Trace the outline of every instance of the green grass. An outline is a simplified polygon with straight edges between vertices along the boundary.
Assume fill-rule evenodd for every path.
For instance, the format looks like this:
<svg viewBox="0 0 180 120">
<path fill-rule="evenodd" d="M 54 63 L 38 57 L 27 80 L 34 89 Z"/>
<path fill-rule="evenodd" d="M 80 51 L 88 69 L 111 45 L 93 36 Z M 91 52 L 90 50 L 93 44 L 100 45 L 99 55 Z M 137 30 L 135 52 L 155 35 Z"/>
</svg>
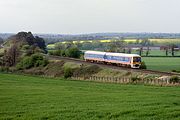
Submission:
<svg viewBox="0 0 180 120">
<path fill-rule="evenodd" d="M 42 120 L 49 119 L 72 119 L 77 120 L 82 119 L 86 120 L 89 119 L 93 120 L 98 119 L 138 119 L 136 120 L 143 119 L 158 119 L 180 120 L 180 87 L 158 87 L 154 86 L 132 85 L 127 85 L 111 84 L 88 82 L 76 81 L 72 81 L 60 79 L 55 79 L 36 77 L 8 74 L 0 74 L 0 119 L 38 119 Z"/>
<path fill-rule="evenodd" d="M 166 56 L 166 52 L 163 50 L 150 50 L 148 56 Z M 175 51 L 174 54 L 174 56 L 180 56 L 180 51 Z M 139 51 L 133 50 L 132 49 L 132 54 L 139 54 Z M 146 56 L 146 51 L 148 50 L 143 50 L 142 56 Z M 172 56 L 172 54 L 170 50 L 168 53 L 168 56 Z"/>
<path fill-rule="evenodd" d="M 176 70 L 180 71 L 180 57 L 143 57 L 142 60 L 145 61 L 146 65 L 147 65 L 147 69 L 155 70 L 164 71 L 169 71 Z"/>
</svg>

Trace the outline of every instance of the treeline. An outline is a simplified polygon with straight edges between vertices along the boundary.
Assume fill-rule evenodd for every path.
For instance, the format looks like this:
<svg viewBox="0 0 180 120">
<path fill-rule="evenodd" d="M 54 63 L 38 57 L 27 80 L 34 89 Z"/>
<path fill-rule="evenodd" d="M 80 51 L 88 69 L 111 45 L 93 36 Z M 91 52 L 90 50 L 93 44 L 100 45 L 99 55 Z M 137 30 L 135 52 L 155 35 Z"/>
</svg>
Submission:
<svg viewBox="0 0 180 120">
<path fill-rule="evenodd" d="M 86 34 L 72 35 L 54 34 L 35 34 L 35 36 L 38 36 L 44 39 L 47 44 L 52 44 L 57 42 L 68 41 L 73 41 L 90 40 L 94 41 L 97 40 L 114 39 L 114 38 L 121 39 L 154 39 L 167 38 L 165 39 L 172 38 L 180 38 L 180 33 L 93 33 L 91 34 Z M 2 34 L 1 32 L 0 37 L 3 38 L 5 40 L 9 37 L 13 35 L 14 34 L 8 34 L 6 33 Z"/>
<path fill-rule="evenodd" d="M 157 39 L 164 38 L 168 39 L 173 38 L 180 38 L 180 33 L 93 33 L 91 34 L 86 34 L 74 35 L 70 35 L 54 34 L 37 34 L 37 36 L 39 36 L 45 39 L 46 43 L 48 44 L 52 44 L 57 42 L 68 41 L 78 41 L 85 40 L 86 41 L 91 40 L 93 41 L 98 40 L 113 39 L 117 38 L 115 39 Z"/>
<path fill-rule="evenodd" d="M 72 55 L 69 55 L 69 53 L 76 54 L 74 55 L 79 56 L 79 52 L 80 54 L 79 50 L 83 51 L 88 50 L 92 50 L 109 52 L 113 52 L 126 53 L 130 54 L 134 53 L 138 54 L 142 56 L 149 56 L 151 52 L 151 47 L 156 46 L 155 44 L 148 39 L 142 39 L 144 40 L 137 39 L 136 41 L 132 42 L 126 42 L 123 40 L 113 40 L 110 42 L 102 42 L 98 41 L 86 42 L 77 42 L 79 41 L 73 42 L 66 42 L 64 43 L 60 42 L 56 43 L 54 48 L 48 52 L 52 55 L 56 55 L 63 56 L 72 57 Z M 164 55 L 159 55 L 162 56 L 176 56 L 176 54 L 174 54 L 178 51 L 174 48 L 178 48 L 179 46 L 172 43 L 172 44 L 165 45 L 161 47 L 159 45 L 159 50 L 162 49 L 160 50 L 164 51 Z M 72 51 L 77 51 L 73 53 Z M 70 51 L 70 52 L 67 51 L 71 50 Z M 132 49 L 135 48 L 137 49 Z M 77 53 L 78 55 L 76 55 Z"/>
</svg>

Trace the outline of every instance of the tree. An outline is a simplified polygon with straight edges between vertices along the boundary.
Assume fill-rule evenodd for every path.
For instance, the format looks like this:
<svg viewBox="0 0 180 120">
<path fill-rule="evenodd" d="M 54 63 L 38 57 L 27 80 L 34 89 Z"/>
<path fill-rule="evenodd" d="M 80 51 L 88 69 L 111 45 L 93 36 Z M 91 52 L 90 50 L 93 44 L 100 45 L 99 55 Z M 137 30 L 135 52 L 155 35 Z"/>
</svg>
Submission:
<svg viewBox="0 0 180 120">
<path fill-rule="evenodd" d="M 168 47 L 165 48 L 166 54 L 167 57 L 168 55 Z"/>
<path fill-rule="evenodd" d="M 142 46 L 139 50 L 139 55 L 141 56 L 143 52 L 143 48 Z"/>
<path fill-rule="evenodd" d="M 80 56 L 80 50 L 76 47 L 72 47 L 74 48 L 70 48 L 65 51 L 65 55 L 68 57 L 79 58 Z"/>
<path fill-rule="evenodd" d="M 139 44 L 140 43 L 140 39 L 137 39 L 135 43 L 135 44 Z"/>
<path fill-rule="evenodd" d="M 65 48 L 65 46 L 61 43 L 60 42 L 55 44 L 55 49 L 58 50 L 64 50 Z"/>
<path fill-rule="evenodd" d="M 34 45 L 37 45 L 40 49 L 44 50 L 47 54 L 46 45 L 44 39 L 37 36 L 35 37 L 35 41 Z"/>
<path fill-rule="evenodd" d="M 37 36 L 35 38 L 31 32 L 19 32 L 19 33 L 8 38 L 8 40 L 9 40 L 11 44 L 16 44 L 21 50 L 21 47 L 25 45 L 34 46 L 39 48 L 43 50 L 43 52 L 47 53 L 46 46 L 44 39 Z"/>
<path fill-rule="evenodd" d="M 125 48 L 124 50 L 125 45 L 123 40 L 114 40 L 113 42 L 109 43 L 108 48 L 109 46 L 109 51 L 112 52 L 124 52 Z"/>
<path fill-rule="evenodd" d="M 147 47 L 146 56 L 150 55 L 149 54 L 149 50 L 150 52 L 149 46 Z"/>
<path fill-rule="evenodd" d="M 20 52 L 16 44 L 14 44 L 14 45 L 10 47 L 8 51 L 5 51 L 5 54 L 3 58 L 4 64 L 6 66 L 13 66 L 17 63 Z"/>
<path fill-rule="evenodd" d="M 2 43 L 4 42 L 2 38 L 0 36 L 0 44 L 4 44 Z"/>
<path fill-rule="evenodd" d="M 132 54 L 131 53 L 132 50 L 130 46 L 128 49 L 128 54 Z"/>
<path fill-rule="evenodd" d="M 172 56 L 174 56 L 174 55 L 175 49 L 174 51 L 175 45 L 173 43 L 171 46 Z"/>
<path fill-rule="evenodd" d="M 143 39 L 141 43 L 142 46 L 149 46 L 150 44 L 150 40 L 148 39 Z"/>
</svg>

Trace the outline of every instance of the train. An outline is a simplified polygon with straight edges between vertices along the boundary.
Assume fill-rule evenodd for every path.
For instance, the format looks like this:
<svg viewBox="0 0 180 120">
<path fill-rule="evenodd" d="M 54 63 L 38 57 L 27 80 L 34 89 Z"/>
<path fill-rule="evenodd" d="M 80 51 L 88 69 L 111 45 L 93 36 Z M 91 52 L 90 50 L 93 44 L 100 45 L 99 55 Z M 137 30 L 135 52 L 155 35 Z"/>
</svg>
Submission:
<svg viewBox="0 0 180 120">
<path fill-rule="evenodd" d="M 141 64 L 141 56 L 137 54 L 132 54 L 118 53 L 108 52 L 92 51 L 86 51 L 84 54 L 84 60 L 90 62 L 94 62 L 107 64 L 111 64 L 119 66 L 134 68 L 140 68 Z"/>
</svg>

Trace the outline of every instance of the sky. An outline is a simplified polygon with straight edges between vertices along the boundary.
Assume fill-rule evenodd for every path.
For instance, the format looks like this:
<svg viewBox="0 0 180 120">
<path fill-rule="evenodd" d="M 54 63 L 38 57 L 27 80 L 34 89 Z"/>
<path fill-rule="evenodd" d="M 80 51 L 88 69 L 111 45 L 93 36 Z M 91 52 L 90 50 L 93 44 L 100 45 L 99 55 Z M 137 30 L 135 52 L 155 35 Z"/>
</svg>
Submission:
<svg viewBox="0 0 180 120">
<path fill-rule="evenodd" d="M 70 34 L 96 33 L 107 32 L 151 32 L 176 33 L 180 33 L 180 0 L 0 0 L 0 33 L 16 33 L 20 31 L 30 31 L 34 33 L 47 33 Z"/>
</svg>

